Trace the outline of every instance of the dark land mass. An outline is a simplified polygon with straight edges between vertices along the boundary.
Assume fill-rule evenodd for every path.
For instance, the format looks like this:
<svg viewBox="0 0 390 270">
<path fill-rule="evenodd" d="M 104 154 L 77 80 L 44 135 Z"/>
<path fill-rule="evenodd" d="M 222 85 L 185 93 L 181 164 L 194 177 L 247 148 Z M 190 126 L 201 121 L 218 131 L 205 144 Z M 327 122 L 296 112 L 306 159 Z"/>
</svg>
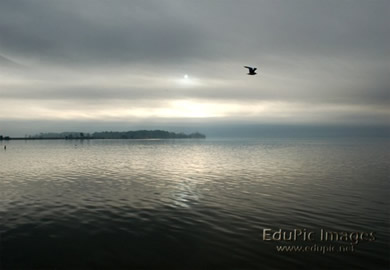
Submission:
<svg viewBox="0 0 390 270">
<path fill-rule="evenodd" d="M 49 133 L 41 133 L 36 135 L 23 137 L 12 137 L 4 136 L 0 135 L 0 140 L 48 140 L 63 139 L 67 140 L 78 139 L 203 139 L 207 137 L 203 134 L 197 132 L 189 134 L 179 133 L 170 132 L 161 130 L 140 130 L 136 131 L 128 131 L 124 132 L 108 131 L 91 133 L 75 132 Z"/>
</svg>

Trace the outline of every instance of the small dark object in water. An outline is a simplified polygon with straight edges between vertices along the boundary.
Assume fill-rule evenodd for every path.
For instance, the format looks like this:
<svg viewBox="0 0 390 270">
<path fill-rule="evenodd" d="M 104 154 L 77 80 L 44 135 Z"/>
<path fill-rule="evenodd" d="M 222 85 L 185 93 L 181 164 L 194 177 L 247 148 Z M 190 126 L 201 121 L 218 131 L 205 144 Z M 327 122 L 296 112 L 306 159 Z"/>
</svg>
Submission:
<svg viewBox="0 0 390 270">
<path fill-rule="evenodd" d="M 6 144 L 4 147 L 4 150 L 6 150 Z"/>
</svg>

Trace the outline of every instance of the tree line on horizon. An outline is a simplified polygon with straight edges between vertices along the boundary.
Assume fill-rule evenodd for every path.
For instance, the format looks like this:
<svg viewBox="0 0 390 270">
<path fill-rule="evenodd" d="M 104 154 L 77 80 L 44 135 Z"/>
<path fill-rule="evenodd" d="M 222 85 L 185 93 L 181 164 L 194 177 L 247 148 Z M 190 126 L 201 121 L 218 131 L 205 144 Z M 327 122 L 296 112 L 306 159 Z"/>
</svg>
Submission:
<svg viewBox="0 0 390 270">
<path fill-rule="evenodd" d="M 115 131 L 107 131 L 90 133 L 76 132 L 47 133 L 42 133 L 35 135 L 26 137 L 32 139 L 54 139 L 52 138 L 61 139 L 177 139 L 190 138 L 203 139 L 207 137 L 205 135 L 198 132 L 190 133 L 190 134 L 170 132 L 162 130 L 138 130 L 136 131 L 127 131 L 123 132 Z"/>
<path fill-rule="evenodd" d="M 10 138 L 11 137 L 7 136 L 0 135 L 0 141 L 5 140 L 9 140 Z"/>
</svg>

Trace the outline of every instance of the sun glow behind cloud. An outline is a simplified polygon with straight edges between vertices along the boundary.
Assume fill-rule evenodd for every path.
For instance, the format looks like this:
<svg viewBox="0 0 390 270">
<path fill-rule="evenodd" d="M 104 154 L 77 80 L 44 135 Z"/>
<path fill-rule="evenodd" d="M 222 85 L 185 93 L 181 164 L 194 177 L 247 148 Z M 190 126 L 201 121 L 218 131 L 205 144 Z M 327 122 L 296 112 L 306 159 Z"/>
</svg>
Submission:
<svg viewBox="0 0 390 270">
<path fill-rule="evenodd" d="M 198 78 L 191 77 L 187 74 L 186 74 L 181 78 L 172 80 L 177 86 L 186 88 L 197 87 L 202 87 L 203 85 L 200 79 Z"/>
<path fill-rule="evenodd" d="M 373 116 L 377 119 L 385 119 L 389 112 L 386 106 L 377 105 L 375 109 L 368 104 L 347 104 L 340 102 L 325 102 L 330 89 L 320 89 L 316 82 L 312 85 L 306 81 L 304 85 L 297 75 L 278 72 L 278 79 L 267 71 L 263 71 L 258 77 L 249 77 L 242 73 L 231 73 L 223 78 L 207 74 L 202 76 L 185 75 L 171 72 L 158 74 L 158 70 L 148 70 L 144 67 L 128 68 L 79 68 L 71 70 L 58 67 L 46 67 L 41 65 L 38 69 L 20 70 L 13 72 L 0 72 L 0 119 L 60 120 L 129 121 L 147 119 L 230 119 L 240 121 L 251 121 L 267 123 L 318 123 L 343 121 L 347 118 L 359 120 L 361 115 L 368 117 Z M 314 94 L 323 96 L 320 103 L 309 97 Z M 317 90 L 302 92 L 301 86 Z M 346 84 L 345 88 L 355 89 Z M 200 65 L 206 66 L 207 62 Z M 239 66 L 238 62 L 233 66 Z"/>
<path fill-rule="evenodd" d="M 0 121 L 5 116 L 10 120 L 34 120 L 103 121 L 135 121 L 145 119 L 167 119 L 221 119 L 270 123 L 313 123 L 314 118 L 316 122 L 329 123 L 329 119 L 338 118 L 341 123 L 345 119 L 339 116 L 349 117 L 353 116 L 357 121 L 361 120 L 360 116 L 373 114 L 385 118 L 389 111 L 384 107 L 375 111 L 369 106 L 361 105 L 327 104 L 322 105 L 296 102 L 257 100 L 237 101 L 233 100 L 181 98 L 175 98 L 151 100 L 112 99 L 108 100 L 103 99 L 97 100 L 81 99 L 77 101 L 70 99 L 55 100 L 51 99 L 31 99 L 27 101 L 14 99 L 7 99 L 7 106 L 0 106 Z"/>
<path fill-rule="evenodd" d="M 81 105 L 76 104 L 72 106 L 66 103 L 53 101 L 30 104 L 27 111 L 25 102 L 14 101 L 12 108 L 0 108 L 0 115 L 8 115 L 8 119 L 20 119 L 75 120 L 122 120 L 138 118 L 196 118 L 223 117 L 231 115 L 240 110 L 240 106 L 235 104 L 217 103 L 201 101 L 185 100 L 168 100 L 158 102 L 151 106 L 146 104 L 132 105 L 127 105 L 123 102 L 117 101 L 108 105 L 100 104 Z"/>
</svg>

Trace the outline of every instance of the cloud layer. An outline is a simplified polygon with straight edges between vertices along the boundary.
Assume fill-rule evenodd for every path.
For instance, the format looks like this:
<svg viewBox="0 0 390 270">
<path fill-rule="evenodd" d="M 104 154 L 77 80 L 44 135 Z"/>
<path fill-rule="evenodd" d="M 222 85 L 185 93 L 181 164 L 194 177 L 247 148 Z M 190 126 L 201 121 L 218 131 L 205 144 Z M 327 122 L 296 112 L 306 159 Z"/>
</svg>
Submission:
<svg viewBox="0 0 390 270">
<path fill-rule="evenodd" d="M 84 1 L 18 0 L 5 0 L 0 2 L 0 121 L 19 120 L 58 120 L 129 121 L 136 119 L 151 119 L 210 118 L 261 123 L 366 123 L 388 124 L 390 93 L 390 26 L 388 22 L 390 7 L 389 1 L 328 1 L 324 2 L 302 1 L 186 1 L 170 0 L 160 1 L 88 0 Z M 259 76 L 246 76 L 243 65 L 259 66 Z M 184 80 L 184 74 L 190 77 Z"/>
</svg>

